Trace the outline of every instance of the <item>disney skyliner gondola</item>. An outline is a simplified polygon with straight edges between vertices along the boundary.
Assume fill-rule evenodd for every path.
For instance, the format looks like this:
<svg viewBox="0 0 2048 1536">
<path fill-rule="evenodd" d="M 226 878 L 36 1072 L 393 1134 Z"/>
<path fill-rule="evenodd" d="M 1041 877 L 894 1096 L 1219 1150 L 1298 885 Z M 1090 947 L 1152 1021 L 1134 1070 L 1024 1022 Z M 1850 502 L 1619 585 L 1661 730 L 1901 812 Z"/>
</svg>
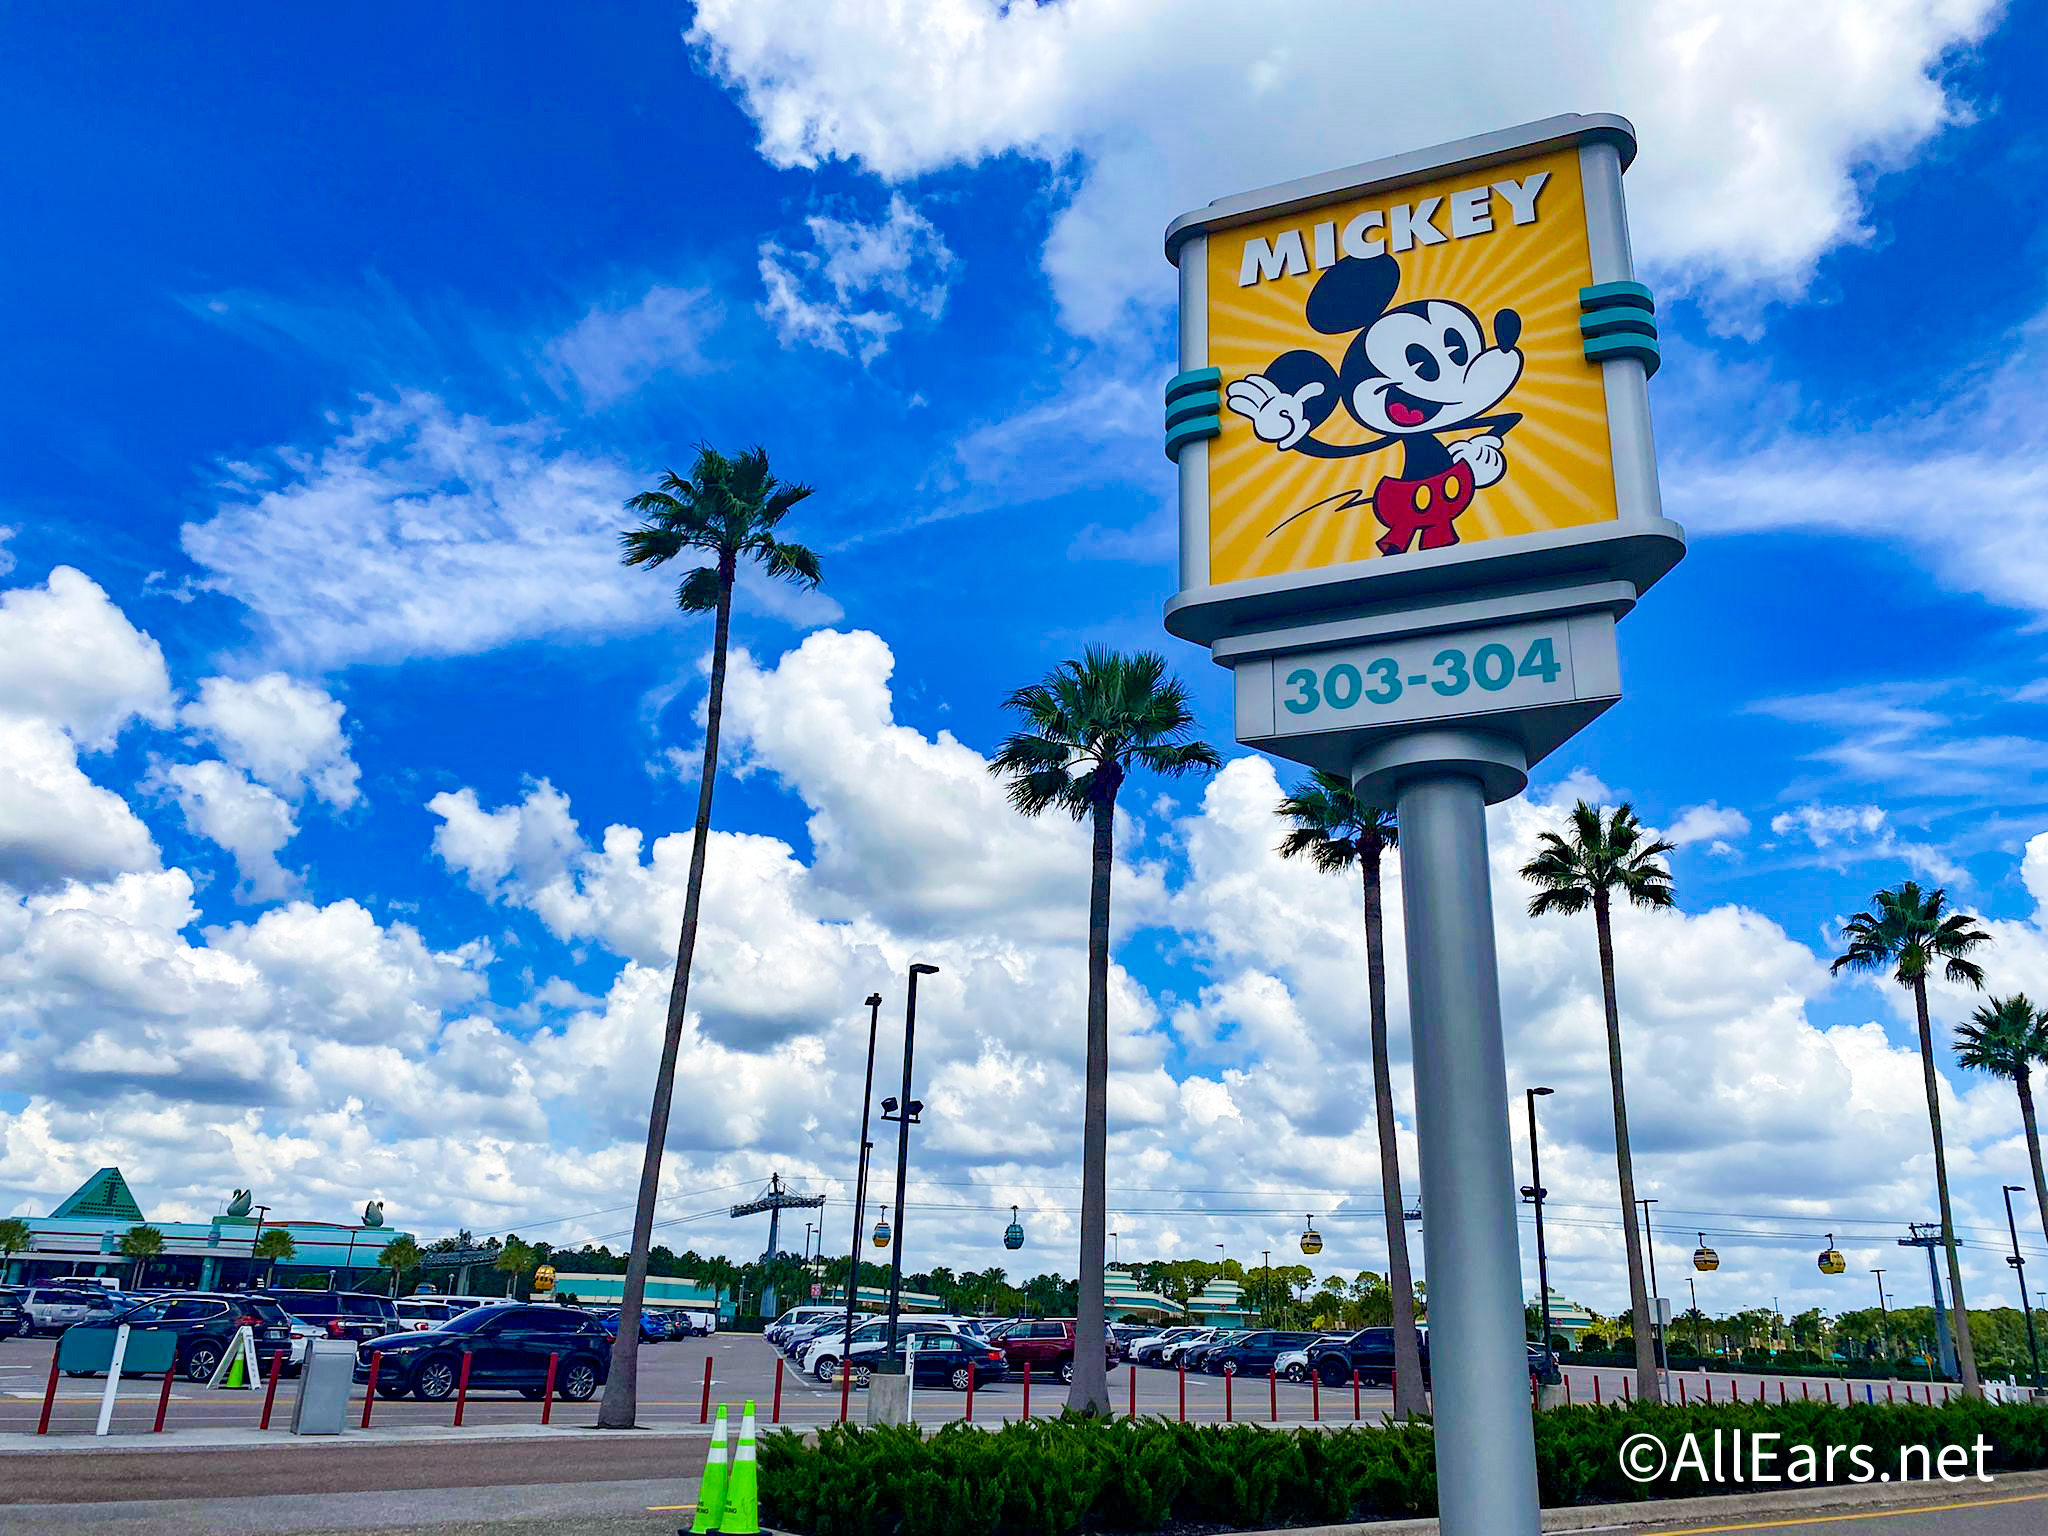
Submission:
<svg viewBox="0 0 2048 1536">
<path fill-rule="evenodd" d="M 1012 1205 L 1012 1219 L 1003 1236 L 1003 1245 L 1008 1250 L 1015 1251 L 1021 1249 L 1025 1242 L 1025 1233 L 1018 1219 L 1018 1206 Z"/>
<path fill-rule="evenodd" d="M 887 1205 L 882 1205 L 881 1215 L 873 1229 L 871 1241 L 876 1248 L 883 1248 L 889 1246 L 891 1239 L 891 1232 L 886 1219 Z"/>
<path fill-rule="evenodd" d="M 1307 1255 L 1314 1255 L 1320 1253 L 1323 1247 L 1323 1238 L 1313 1227 L 1313 1214 L 1306 1216 L 1307 1227 L 1299 1239 L 1301 1253 Z"/>
</svg>

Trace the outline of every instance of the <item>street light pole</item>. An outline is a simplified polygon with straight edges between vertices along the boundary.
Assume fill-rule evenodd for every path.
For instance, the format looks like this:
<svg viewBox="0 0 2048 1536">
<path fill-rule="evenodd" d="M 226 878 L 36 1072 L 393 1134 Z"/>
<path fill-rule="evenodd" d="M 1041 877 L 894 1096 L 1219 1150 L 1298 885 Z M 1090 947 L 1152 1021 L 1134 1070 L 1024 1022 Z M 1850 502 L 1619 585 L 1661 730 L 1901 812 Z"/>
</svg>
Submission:
<svg viewBox="0 0 2048 1536">
<path fill-rule="evenodd" d="M 1536 1098 L 1553 1094 L 1554 1090 L 1546 1085 L 1525 1089 L 1526 1096 L 1533 1183 L 1521 1192 L 1533 1205 L 1535 1212 L 1535 1228 L 1539 1274 L 1539 1304 L 1542 1348 L 1547 1352 L 1550 1348 L 1551 1326 L 1543 1205 L 1547 1192 L 1541 1183 L 1536 1110 Z"/>
<path fill-rule="evenodd" d="M 1653 1310 L 1652 1323 L 1657 1350 L 1660 1371 L 1668 1373 L 1669 1367 L 1662 1320 L 1655 1313 L 1655 1305 L 1659 1299 L 1655 1268 L 1650 1206 L 1660 1202 L 1654 1197 L 1637 1200 L 1643 1210 L 1644 1246 L 1648 1261 L 1651 1296 Z"/>
<path fill-rule="evenodd" d="M 1687 1279 L 1691 1300 L 1691 1310 L 1695 1319 L 1696 1353 L 1700 1359 L 1702 1371 L 1705 1369 L 1705 1356 L 1703 1332 L 1704 1319 L 1698 1307 L 1696 1285 L 1693 1277 L 1688 1275 Z"/>
<path fill-rule="evenodd" d="M 1262 1326 L 1268 1326 L 1270 1322 L 1270 1293 L 1271 1279 L 1270 1250 L 1262 1250 L 1262 1285 L 1260 1314 Z"/>
<path fill-rule="evenodd" d="M 869 1120 L 881 994 L 877 992 L 864 999 L 871 1012 L 866 1074 L 862 1098 L 862 1112 L 849 1266 L 846 1282 L 846 1341 L 841 1350 L 842 1358 L 853 1334 L 864 1215 L 864 1207 L 870 1147 Z"/>
<path fill-rule="evenodd" d="M 2020 1288 L 2022 1311 L 2025 1317 L 2033 1371 L 2033 1389 L 2037 1394 L 2041 1389 L 2041 1370 L 2039 1344 L 2033 1314 L 2027 1305 L 2028 1294 L 2025 1279 L 2025 1262 L 2020 1253 L 2011 1197 L 2014 1192 L 2025 1192 L 2023 1186 L 2002 1185 L 2013 1251 L 2006 1262 L 2014 1267 Z"/>
<path fill-rule="evenodd" d="M 895 1374 L 901 1370 L 895 1353 L 898 1340 L 908 1152 L 910 1127 L 917 1123 L 921 1104 L 911 1098 L 916 1003 L 919 976 L 937 974 L 937 966 L 917 962 L 909 967 L 900 1109 L 895 1116 L 899 1126 L 895 1202 L 898 1213 L 892 1257 L 885 1350 L 880 1369 L 885 1374 Z M 892 1104 L 884 1103 L 884 1119 L 890 1119 Z"/>
<path fill-rule="evenodd" d="M 1884 1268 L 1876 1268 L 1871 1271 L 1876 1278 L 1879 1293 L 1881 1317 L 1880 1348 L 1888 1353 L 1888 1310 L 1882 1277 L 1885 1272 Z"/>
</svg>

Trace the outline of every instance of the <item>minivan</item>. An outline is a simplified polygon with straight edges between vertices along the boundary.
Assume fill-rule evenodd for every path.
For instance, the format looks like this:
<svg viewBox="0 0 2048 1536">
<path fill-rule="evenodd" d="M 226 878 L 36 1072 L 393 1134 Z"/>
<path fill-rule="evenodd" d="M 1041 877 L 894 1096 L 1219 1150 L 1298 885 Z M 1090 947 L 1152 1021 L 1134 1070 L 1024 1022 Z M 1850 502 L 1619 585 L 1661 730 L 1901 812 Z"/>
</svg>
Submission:
<svg viewBox="0 0 2048 1536">
<path fill-rule="evenodd" d="M 359 1343 L 401 1331 L 409 1325 L 402 1322 L 394 1301 L 387 1295 L 347 1291 L 282 1289 L 261 1292 L 294 1316 L 323 1329 L 332 1337 L 347 1337 Z"/>
</svg>

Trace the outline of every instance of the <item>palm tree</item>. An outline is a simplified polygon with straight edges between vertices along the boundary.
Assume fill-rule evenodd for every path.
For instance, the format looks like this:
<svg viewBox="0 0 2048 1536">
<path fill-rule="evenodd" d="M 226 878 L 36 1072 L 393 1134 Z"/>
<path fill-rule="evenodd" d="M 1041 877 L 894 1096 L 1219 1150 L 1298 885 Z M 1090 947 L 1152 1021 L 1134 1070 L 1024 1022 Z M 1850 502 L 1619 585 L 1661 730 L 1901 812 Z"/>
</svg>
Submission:
<svg viewBox="0 0 2048 1536">
<path fill-rule="evenodd" d="M 404 1273 L 418 1267 L 422 1263 L 423 1255 L 415 1240 L 409 1236 L 399 1236 L 384 1246 L 376 1259 L 377 1265 L 391 1271 L 390 1293 L 395 1300 Z"/>
<path fill-rule="evenodd" d="M 597 1423 L 602 1428 L 633 1428 L 637 1418 L 637 1348 L 657 1195 L 698 927 L 716 773 L 734 588 L 742 561 L 759 564 L 769 576 L 811 589 L 822 579 L 819 559 L 809 548 L 779 540 L 774 532 L 790 510 L 812 493 L 810 487 L 780 482 L 772 475 L 765 449 L 754 447 L 733 458 L 701 445 L 689 478 L 666 472 L 657 488 L 630 497 L 625 506 L 645 521 L 621 535 L 626 565 L 655 568 L 686 555 L 709 555 L 710 562 L 693 568 L 678 585 L 677 604 L 684 613 L 713 613 L 714 632 L 705 739 L 684 909 L 637 1200 L 634 1229 L 622 1291 L 620 1323 Z"/>
<path fill-rule="evenodd" d="M 295 1256 L 296 1244 L 290 1233 L 282 1228 L 272 1227 L 263 1232 L 252 1247 L 252 1257 L 266 1262 L 265 1288 L 272 1286 L 276 1264 L 286 1262 Z"/>
<path fill-rule="evenodd" d="M 1949 982 L 1982 989 L 1983 969 L 1967 956 L 1990 938 L 1969 915 L 1947 910 L 1944 890 L 1925 891 L 1914 880 L 1874 894 L 1872 911 L 1859 912 L 1844 924 L 1845 950 L 1833 961 L 1831 970 L 1892 971 L 1895 982 L 1913 992 L 1923 1066 L 1923 1082 L 1930 1122 L 1944 1248 L 1947 1254 L 1956 1345 L 1965 1395 L 1981 1396 L 1959 1261 L 1957 1256 L 1938 1093 L 1939 1084 L 1926 991 L 1927 977 L 1938 960 Z"/>
<path fill-rule="evenodd" d="M 1540 834 L 1537 854 L 1519 873 L 1539 889 L 1527 907 L 1532 918 L 1551 914 L 1576 915 L 1590 909 L 1594 913 L 1604 1005 L 1621 1206 L 1638 1376 L 1637 1395 L 1655 1401 L 1660 1396 L 1657 1360 L 1637 1217 L 1634 1175 L 1626 1111 L 1622 1046 L 1616 992 L 1611 910 L 1616 895 L 1641 908 L 1666 908 L 1674 903 L 1669 871 L 1660 860 L 1676 845 L 1649 839 L 1626 802 L 1604 819 L 1596 808 L 1581 799 L 1571 813 L 1569 838 L 1550 831 Z"/>
<path fill-rule="evenodd" d="M 13 1252 L 29 1249 L 32 1242 L 33 1232 L 26 1222 L 18 1218 L 0 1219 L 0 1283 L 4 1283 Z"/>
<path fill-rule="evenodd" d="M 741 1277 L 740 1269 L 723 1257 L 715 1257 L 703 1262 L 699 1267 L 695 1278 L 711 1287 L 713 1292 L 713 1311 L 717 1311 L 723 1296 L 729 1290 L 736 1290 Z"/>
<path fill-rule="evenodd" d="M 118 1244 L 119 1253 L 135 1261 L 131 1279 L 133 1287 L 139 1288 L 149 1260 L 164 1252 L 165 1242 L 161 1229 L 146 1224 L 136 1226 L 123 1233 Z"/>
<path fill-rule="evenodd" d="M 1412 1277 L 1401 1188 L 1388 1039 L 1382 876 L 1382 855 L 1399 841 L 1393 815 L 1360 801 L 1347 778 L 1320 770 L 1279 803 L 1277 814 L 1294 825 L 1278 847 L 1282 858 L 1305 858 L 1322 874 L 1340 874 L 1357 865 L 1362 875 L 1372 1070 L 1377 1120 L 1380 1172 L 1393 1297 L 1394 1363 L 1394 1413 L 1402 1418 L 1425 1410 L 1426 1399 L 1412 1301 Z"/>
<path fill-rule="evenodd" d="M 1164 657 L 1148 652 L 1128 654 L 1090 646 L 1081 661 L 1064 661 L 1041 681 L 1017 690 L 1004 703 L 1027 727 L 1001 743 L 989 771 L 1008 780 L 1009 801 L 1020 813 L 1033 817 L 1053 807 L 1092 824 L 1082 1199 L 1075 1363 L 1068 1408 L 1092 1415 L 1107 1415 L 1111 1410 L 1106 1373 L 1103 1286 L 1105 1264 L 1109 927 L 1116 796 L 1134 767 L 1173 777 L 1216 768 L 1221 763 L 1214 749 L 1196 739 L 1185 686 L 1169 674 Z"/>
<path fill-rule="evenodd" d="M 524 1273 L 537 1264 L 538 1258 L 532 1246 L 510 1235 L 502 1246 L 493 1267 L 507 1274 L 507 1297 L 513 1298 Z"/>
<path fill-rule="evenodd" d="M 2023 993 L 2003 999 L 1994 998 L 1974 1013 L 1972 1021 L 1958 1027 L 1956 1037 L 1958 1061 L 1964 1067 L 2011 1078 L 2017 1091 L 2029 1152 L 2037 1203 L 2043 1222 L 2044 1236 L 2048 1236 L 2048 1179 L 2044 1179 L 2042 1154 L 2031 1084 L 2031 1068 L 2037 1062 L 2048 1060 L 2048 1011 L 2037 1012 Z"/>
</svg>

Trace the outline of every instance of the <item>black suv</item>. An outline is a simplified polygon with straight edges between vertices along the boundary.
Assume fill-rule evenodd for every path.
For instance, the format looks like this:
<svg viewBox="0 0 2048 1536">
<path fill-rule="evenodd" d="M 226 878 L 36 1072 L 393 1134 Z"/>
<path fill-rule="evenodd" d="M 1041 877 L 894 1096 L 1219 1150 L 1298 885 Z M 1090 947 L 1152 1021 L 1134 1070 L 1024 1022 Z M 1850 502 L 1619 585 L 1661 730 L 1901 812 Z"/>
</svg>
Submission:
<svg viewBox="0 0 2048 1536">
<path fill-rule="evenodd" d="M 1394 1373 L 1394 1330 L 1390 1327 L 1368 1327 L 1342 1339 L 1316 1341 L 1308 1346 L 1307 1368 L 1327 1386 L 1349 1385 L 1355 1371 L 1360 1381 L 1367 1386 L 1391 1386 Z M 1418 1328 L 1417 1333 L 1426 1384 L 1428 1377 L 1428 1341 L 1425 1333 Z"/>
<path fill-rule="evenodd" d="M 1314 1333 L 1261 1330 L 1246 1334 L 1228 1344 L 1215 1347 L 1203 1356 L 1201 1369 L 1210 1374 L 1225 1375 L 1265 1375 L 1271 1371 L 1279 1355 L 1307 1346 L 1320 1337 Z"/>
<path fill-rule="evenodd" d="M 295 1317 L 328 1333 L 331 1337 L 348 1338 L 357 1342 L 395 1332 L 405 1325 L 390 1296 L 356 1292 L 281 1289 L 260 1293 Z"/>
<path fill-rule="evenodd" d="M 376 1390 L 381 1397 L 396 1398 L 410 1393 L 423 1401 L 443 1401 L 457 1391 L 464 1355 L 470 1358 L 469 1388 L 474 1389 L 515 1389 L 532 1401 L 542 1398 L 551 1354 L 557 1357 L 556 1390 L 558 1397 L 581 1403 L 593 1396 L 606 1379 L 612 1340 L 597 1319 L 581 1310 L 561 1305 L 502 1304 L 470 1310 L 432 1329 L 396 1331 L 360 1346 L 354 1379 L 367 1381 L 372 1353 L 379 1356 Z"/>
<path fill-rule="evenodd" d="M 73 1324 L 66 1332 L 111 1331 L 124 1324 L 136 1332 L 171 1333 L 178 1337 L 174 1366 L 195 1383 L 208 1381 L 230 1347 L 240 1326 L 250 1326 L 261 1367 L 267 1371 L 273 1352 L 291 1350 L 290 1318 L 276 1302 L 243 1293 L 181 1293 L 153 1300 L 110 1317 Z"/>
<path fill-rule="evenodd" d="M 0 1340 L 28 1332 L 28 1322 L 23 1306 L 23 1297 L 20 1291 L 9 1288 L 0 1287 Z"/>
</svg>

